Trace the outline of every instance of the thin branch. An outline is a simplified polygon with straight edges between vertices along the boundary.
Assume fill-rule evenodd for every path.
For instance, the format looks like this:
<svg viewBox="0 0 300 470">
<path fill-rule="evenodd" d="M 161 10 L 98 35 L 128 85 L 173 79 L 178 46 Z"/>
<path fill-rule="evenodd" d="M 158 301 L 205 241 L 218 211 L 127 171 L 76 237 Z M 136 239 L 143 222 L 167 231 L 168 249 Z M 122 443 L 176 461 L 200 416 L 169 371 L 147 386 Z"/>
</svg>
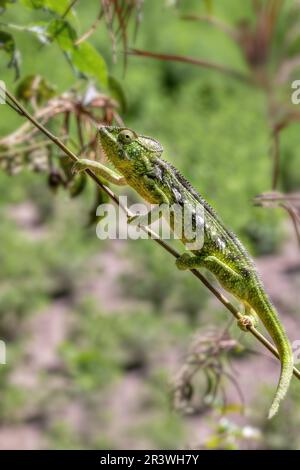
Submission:
<svg viewBox="0 0 300 470">
<path fill-rule="evenodd" d="M 102 18 L 104 11 L 103 13 L 102 6 L 101 8 L 96 18 L 96 19 L 87 31 L 81 36 L 76 40 L 75 45 L 78 45 L 88 39 L 96 30 Z"/>
<path fill-rule="evenodd" d="M 62 14 L 61 19 L 64 19 L 68 14 L 78 0 L 72 0 L 69 5 L 66 9 L 64 13 Z"/>
<path fill-rule="evenodd" d="M 153 52 L 136 49 L 130 49 L 126 53 L 130 55 L 139 56 L 155 59 L 167 61 L 172 61 L 186 63 L 210 69 L 216 70 L 227 75 L 230 75 L 235 78 L 241 81 L 245 82 L 249 84 L 253 84 L 251 77 L 250 77 L 243 73 L 231 68 L 221 64 L 216 63 L 201 59 L 197 59 L 187 56 L 168 54 L 153 53 Z"/>
<path fill-rule="evenodd" d="M 294 194 L 282 194 L 274 192 L 275 193 L 271 192 L 272 193 L 264 193 L 255 197 L 255 199 L 257 199 L 263 202 L 271 202 L 288 201 L 292 201 L 300 203 L 300 195 Z"/>
<path fill-rule="evenodd" d="M 290 217 L 292 221 L 293 225 L 296 235 L 299 247 L 300 249 L 300 218 L 295 208 L 290 204 L 280 203 L 279 206 L 286 210 Z"/>
<path fill-rule="evenodd" d="M 69 156 L 72 161 L 76 162 L 78 158 L 72 151 L 65 146 L 61 140 L 54 135 L 34 118 L 17 100 L 8 90 L 3 90 L 6 94 L 6 95 L 19 110 L 22 115 L 27 119 L 61 149 L 65 154 Z M 241 319 L 242 315 L 226 297 L 220 292 L 196 269 L 190 269 L 191 273 L 205 285 L 214 295 L 232 314 L 237 320 Z M 97 176 L 91 170 L 84 170 L 96 183 L 126 214 L 129 218 L 133 215 L 119 200 L 112 190 L 101 183 Z M 139 226 L 142 230 L 149 234 L 152 239 L 174 257 L 177 258 L 181 255 L 177 251 L 163 240 L 151 229 L 145 226 Z M 277 350 L 255 327 L 249 327 L 247 330 L 276 357 L 281 359 Z M 294 367 L 293 372 L 296 377 L 300 380 L 300 371 Z"/>
<path fill-rule="evenodd" d="M 291 218 L 296 235 L 298 243 L 300 249 L 300 214 L 299 210 L 293 203 L 300 203 L 300 195 L 287 195 L 274 192 L 259 195 L 254 198 L 254 204 L 265 207 L 271 206 L 280 207 L 284 209 L 288 214 Z"/>
</svg>

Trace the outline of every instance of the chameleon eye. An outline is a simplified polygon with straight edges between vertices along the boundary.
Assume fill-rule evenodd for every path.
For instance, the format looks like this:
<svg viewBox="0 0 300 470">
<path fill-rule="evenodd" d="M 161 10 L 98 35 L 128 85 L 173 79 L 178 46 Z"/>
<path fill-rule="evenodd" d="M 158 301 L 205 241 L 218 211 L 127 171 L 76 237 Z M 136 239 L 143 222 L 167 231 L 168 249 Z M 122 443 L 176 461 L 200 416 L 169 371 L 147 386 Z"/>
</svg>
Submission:
<svg viewBox="0 0 300 470">
<path fill-rule="evenodd" d="M 132 142 L 136 137 L 134 133 L 130 130 L 129 129 L 125 129 L 120 132 L 118 136 L 118 141 L 123 144 L 128 144 Z"/>
</svg>

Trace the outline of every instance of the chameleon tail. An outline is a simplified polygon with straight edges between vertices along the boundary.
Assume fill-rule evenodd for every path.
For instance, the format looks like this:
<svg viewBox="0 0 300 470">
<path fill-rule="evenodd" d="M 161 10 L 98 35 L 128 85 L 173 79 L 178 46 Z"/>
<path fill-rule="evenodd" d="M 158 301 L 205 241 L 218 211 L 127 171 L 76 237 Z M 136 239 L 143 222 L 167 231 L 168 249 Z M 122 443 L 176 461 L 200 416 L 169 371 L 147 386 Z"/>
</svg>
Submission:
<svg viewBox="0 0 300 470">
<path fill-rule="evenodd" d="M 271 419 L 277 412 L 281 401 L 286 395 L 293 373 L 293 355 L 289 340 L 279 320 L 277 312 L 265 294 L 261 290 L 256 300 L 253 303 L 253 307 L 272 338 L 277 348 L 281 362 L 281 369 L 280 376 L 276 392 L 267 418 Z"/>
</svg>

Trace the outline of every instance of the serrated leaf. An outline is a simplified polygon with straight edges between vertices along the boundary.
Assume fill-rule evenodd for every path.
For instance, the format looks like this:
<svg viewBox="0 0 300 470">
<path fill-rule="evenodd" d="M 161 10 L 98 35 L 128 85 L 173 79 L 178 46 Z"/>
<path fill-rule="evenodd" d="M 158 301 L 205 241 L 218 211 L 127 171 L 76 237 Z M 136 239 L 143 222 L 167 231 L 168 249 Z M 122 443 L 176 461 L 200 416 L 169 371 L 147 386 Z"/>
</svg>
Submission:
<svg viewBox="0 0 300 470">
<path fill-rule="evenodd" d="M 70 50 L 70 58 L 73 64 L 79 71 L 96 79 L 102 86 L 106 87 L 108 83 L 108 76 L 106 64 L 103 58 L 91 44 L 87 42 L 84 42 Z"/>
<path fill-rule="evenodd" d="M 127 98 L 123 87 L 120 81 L 118 80 L 114 77 L 110 75 L 108 78 L 108 84 L 110 92 L 113 98 L 115 98 L 118 102 L 120 105 L 122 113 L 126 112 L 127 108 Z"/>
</svg>

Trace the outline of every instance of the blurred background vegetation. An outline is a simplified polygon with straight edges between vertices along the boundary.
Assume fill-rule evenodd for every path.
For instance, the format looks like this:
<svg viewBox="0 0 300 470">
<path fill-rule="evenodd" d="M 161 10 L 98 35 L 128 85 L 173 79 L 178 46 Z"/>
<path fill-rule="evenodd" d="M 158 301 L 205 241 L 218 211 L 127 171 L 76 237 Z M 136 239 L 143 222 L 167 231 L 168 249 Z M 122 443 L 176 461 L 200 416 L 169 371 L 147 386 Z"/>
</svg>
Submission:
<svg viewBox="0 0 300 470">
<path fill-rule="evenodd" d="M 74 197 L 73 181 L 63 185 L 61 155 L 47 152 L 14 154 L 18 145 L 12 140 L 7 144 L 6 137 L 25 122 L 7 106 L 0 105 L 0 158 L 13 149 L 13 165 L 6 160 L 0 175 L 0 338 L 7 343 L 7 365 L 0 366 L 0 448 L 66 448 L 70 449 L 159 448 L 299 448 L 300 387 L 295 382 L 279 414 L 271 423 L 265 420 L 279 371 L 278 364 L 233 325 L 228 326 L 229 315 L 191 275 L 177 272 L 171 257 L 149 240 L 104 242 L 97 239 L 91 217 L 95 212 L 95 187 L 89 180 L 76 191 L 81 197 Z M 208 68 L 129 54 L 124 68 L 124 49 L 133 46 L 142 50 L 200 58 L 222 64 L 243 74 L 255 74 L 237 44 L 222 31 L 205 22 L 184 20 L 183 14 L 212 15 L 233 26 L 255 21 L 255 4 L 269 5 L 282 2 L 228 0 L 220 2 L 146 0 L 142 2 L 105 2 L 124 11 L 120 19 L 115 11 L 113 26 L 109 21 L 110 10 L 100 18 L 93 33 L 74 50 L 68 44 L 88 31 L 98 15 L 101 2 L 78 0 L 68 12 L 69 2 L 24 0 L 14 2 L 0 1 L 2 10 L 0 30 L 1 79 L 34 112 L 70 89 L 82 98 L 87 91 L 115 101 L 108 110 L 103 104 L 98 122 L 108 122 L 115 117 L 139 132 L 157 138 L 164 146 L 166 159 L 174 164 L 221 214 L 226 224 L 234 230 L 256 258 L 264 281 L 293 340 L 299 339 L 299 250 L 292 224 L 280 207 L 269 208 L 253 205 L 253 198 L 272 189 L 272 130 L 266 88 Z M 296 120 L 280 136 L 280 174 L 276 190 L 295 195 L 300 187 L 299 157 L 298 153 L 299 129 Z M 277 19 L 268 68 L 271 77 L 276 73 L 276 60 L 284 54 L 280 41 L 296 16 L 292 2 L 285 1 Z M 281 117 L 290 104 L 291 80 L 279 88 L 284 111 L 275 111 Z M 78 151 L 78 135 L 75 124 L 71 123 L 68 145 Z M 63 121 L 54 117 L 47 127 L 61 136 Z M 299 34 L 294 36 L 294 54 L 300 53 Z M 190 378 L 191 357 L 200 366 Z M 46 172 L 35 163 L 46 155 Z M 42 86 L 30 88 L 32 78 L 37 76 Z M 211 353 L 211 345 L 220 341 L 220 350 Z M 137 13 L 138 31 L 134 42 L 135 18 Z M 137 201 L 138 197 L 129 191 L 130 201 Z M 87 150 L 96 151 L 93 142 Z"/>
</svg>

